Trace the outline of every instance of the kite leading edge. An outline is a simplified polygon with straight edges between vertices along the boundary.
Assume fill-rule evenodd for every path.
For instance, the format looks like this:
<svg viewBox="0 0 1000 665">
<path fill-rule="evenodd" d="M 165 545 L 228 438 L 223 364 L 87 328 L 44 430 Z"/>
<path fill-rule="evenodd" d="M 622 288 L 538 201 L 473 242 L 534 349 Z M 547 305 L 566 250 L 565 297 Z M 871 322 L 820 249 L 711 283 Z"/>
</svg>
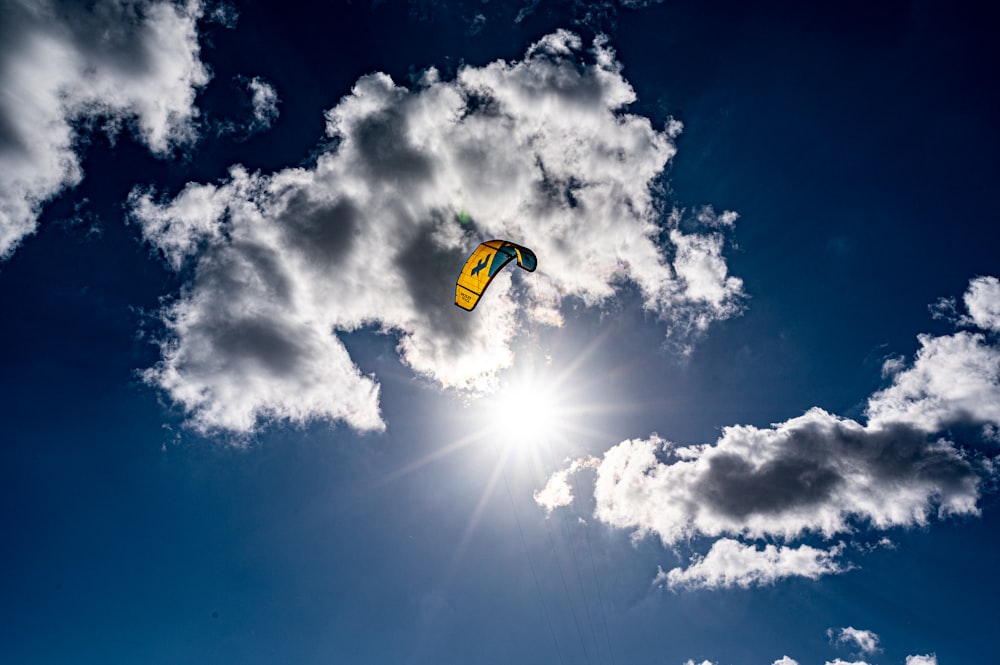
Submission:
<svg viewBox="0 0 1000 665">
<path fill-rule="evenodd" d="M 474 250 L 466 262 L 457 280 L 455 305 L 470 312 L 476 307 L 480 298 L 497 273 L 511 260 L 515 260 L 520 268 L 532 272 L 537 268 L 537 258 L 530 249 L 505 240 L 492 240 L 482 243 Z"/>
</svg>

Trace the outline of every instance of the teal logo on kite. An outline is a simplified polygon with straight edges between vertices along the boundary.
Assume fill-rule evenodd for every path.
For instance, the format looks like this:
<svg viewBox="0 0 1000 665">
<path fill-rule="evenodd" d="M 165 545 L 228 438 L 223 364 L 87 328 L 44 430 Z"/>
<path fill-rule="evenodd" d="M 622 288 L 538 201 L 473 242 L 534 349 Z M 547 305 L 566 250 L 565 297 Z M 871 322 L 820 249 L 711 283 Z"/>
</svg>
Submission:
<svg viewBox="0 0 1000 665">
<path fill-rule="evenodd" d="M 490 257 L 486 257 L 481 260 L 470 272 L 470 276 L 476 276 L 478 272 L 487 266 Z"/>
</svg>

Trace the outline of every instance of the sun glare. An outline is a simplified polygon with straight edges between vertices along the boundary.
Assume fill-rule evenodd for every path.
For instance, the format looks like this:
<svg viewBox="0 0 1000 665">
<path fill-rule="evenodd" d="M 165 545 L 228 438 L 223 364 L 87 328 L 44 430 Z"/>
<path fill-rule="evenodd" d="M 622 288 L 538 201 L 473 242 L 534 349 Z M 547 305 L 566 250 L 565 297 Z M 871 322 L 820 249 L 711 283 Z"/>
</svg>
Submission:
<svg viewBox="0 0 1000 665">
<path fill-rule="evenodd" d="M 489 441 L 509 453 L 528 452 L 538 465 L 553 455 L 561 458 L 596 437 L 602 437 L 601 420 L 616 407 L 600 394 L 600 387 L 587 380 L 590 374 L 579 372 L 582 364 L 600 344 L 601 337 L 577 354 L 567 366 L 554 367 L 550 358 L 525 354 L 519 358 L 518 364 L 504 375 L 496 391 L 482 397 L 472 404 L 469 413 L 477 423 L 485 424 L 471 438 Z"/>
<path fill-rule="evenodd" d="M 504 423 L 509 439 L 508 443 L 520 448 L 548 442 L 560 434 L 562 427 L 560 412 L 563 406 L 554 387 L 535 379 L 522 379 L 503 387 L 499 392 L 488 399 L 488 409 L 491 421 Z"/>
</svg>

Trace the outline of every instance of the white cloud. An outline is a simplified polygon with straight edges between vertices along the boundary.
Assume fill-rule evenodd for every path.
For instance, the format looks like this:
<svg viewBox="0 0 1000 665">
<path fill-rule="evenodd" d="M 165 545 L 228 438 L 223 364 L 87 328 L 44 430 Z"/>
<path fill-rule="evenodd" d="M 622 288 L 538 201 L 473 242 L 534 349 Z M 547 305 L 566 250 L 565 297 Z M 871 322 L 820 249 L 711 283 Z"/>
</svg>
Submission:
<svg viewBox="0 0 1000 665">
<path fill-rule="evenodd" d="M 845 661 L 837 657 L 834 661 L 826 661 L 826 665 L 871 665 L 865 661 Z"/>
<path fill-rule="evenodd" d="M 259 178 L 251 177 L 243 168 L 231 169 L 229 186 L 222 189 L 209 185 L 188 184 L 168 207 L 158 205 L 153 199 L 153 191 L 136 188 L 130 193 L 128 204 L 133 218 L 142 220 L 143 232 L 146 237 L 155 239 L 155 243 L 169 264 L 177 271 L 181 268 L 185 260 L 196 252 L 204 243 L 220 240 L 222 229 L 217 220 L 228 211 L 235 193 L 249 196 L 249 191 L 260 186 Z"/>
<path fill-rule="evenodd" d="M 993 460 L 971 455 L 938 433 L 949 423 L 972 421 L 982 426 L 983 437 L 994 439 L 1000 419 L 1000 352 L 987 334 L 963 331 L 944 337 L 920 336 L 922 348 L 911 368 L 896 360 L 889 369 L 894 385 L 870 397 L 868 425 L 815 408 L 798 417 L 763 429 L 751 426 L 728 426 L 715 444 L 679 447 L 657 436 L 622 441 L 586 466 L 597 469 L 594 485 L 595 517 L 612 526 L 632 530 L 634 539 L 655 534 L 667 548 L 701 537 L 717 538 L 706 555 L 695 554 L 689 567 L 659 572 L 654 582 L 672 587 L 713 587 L 762 585 L 789 576 L 809 577 L 841 572 L 852 567 L 842 560 L 843 547 L 833 541 L 862 529 L 875 532 L 930 524 L 931 518 L 979 514 L 978 502 L 984 477 L 993 474 Z M 988 278 L 974 280 L 965 299 L 979 324 L 990 323 L 995 284 Z M 575 462 L 554 473 L 543 504 L 548 511 L 573 502 L 568 477 L 582 467 Z M 820 536 L 827 544 L 826 549 L 793 543 L 804 536 Z M 742 539 L 771 541 L 762 550 Z M 845 628 L 848 639 L 861 640 L 861 634 Z M 879 544 L 892 543 L 882 534 Z"/>
<path fill-rule="evenodd" d="M 996 332 L 1000 330 L 1000 280 L 991 276 L 984 276 L 972 280 L 964 297 L 964 301 L 972 323 L 979 328 Z"/>
<path fill-rule="evenodd" d="M 937 665 L 937 659 L 935 654 L 929 654 L 927 655 L 910 655 L 906 657 L 905 665 Z"/>
<path fill-rule="evenodd" d="M 957 312 L 957 305 L 954 297 L 942 297 L 927 307 L 933 319 L 956 323 L 962 319 Z"/>
<path fill-rule="evenodd" d="M 253 111 L 253 121 L 249 129 L 253 132 L 267 130 L 278 117 L 278 107 L 279 100 L 275 88 L 259 77 L 254 77 L 247 82 L 247 88 L 251 95 L 251 104 Z"/>
<path fill-rule="evenodd" d="M 596 467 L 595 516 L 609 525 L 633 531 L 634 537 L 656 535 L 666 547 L 703 536 L 719 538 L 705 556 L 695 556 L 690 567 L 661 572 L 655 581 L 674 587 L 720 587 L 768 584 L 790 576 L 813 578 L 850 569 L 841 559 L 843 548 L 837 544 L 825 548 L 767 544 L 763 550 L 736 540 L 742 538 L 789 541 L 814 533 L 828 540 L 853 533 L 860 525 L 878 530 L 927 524 L 933 515 L 976 515 L 981 478 L 977 469 L 951 444 L 904 425 L 871 429 L 815 408 L 804 415 L 766 429 L 744 426 L 724 428 L 722 437 L 713 445 L 677 447 L 658 437 L 625 441 L 606 451 Z M 555 475 L 558 483 L 568 483 L 568 475 L 577 469 L 573 464 Z"/>
<path fill-rule="evenodd" d="M 815 408 L 803 415 L 765 430 L 750 426 L 727 427 L 715 445 L 678 448 L 658 437 L 624 441 L 606 452 L 598 468 L 595 486 L 596 516 L 610 525 L 655 534 L 668 546 L 695 536 L 737 536 L 791 539 L 813 532 L 828 538 L 851 533 L 858 520 L 880 529 L 926 524 L 933 514 L 977 514 L 979 477 L 971 464 L 947 441 L 928 439 L 922 432 L 903 426 L 875 430 Z"/>
<path fill-rule="evenodd" d="M 772 665 L 799 665 L 798 661 L 786 655 L 780 659 L 773 662 Z"/>
<path fill-rule="evenodd" d="M 835 643 L 855 646 L 860 654 L 873 654 L 879 652 L 879 639 L 878 635 L 871 631 L 853 628 L 854 627 L 846 627 L 836 631 L 830 628 L 827 632 L 828 636 Z"/>
<path fill-rule="evenodd" d="M 686 661 L 685 661 L 684 665 L 715 665 L 711 661 L 705 660 L 700 663 L 697 663 L 697 662 L 690 659 Z"/>
<path fill-rule="evenodd" d="M 660 246 L 662 208 L 656 182 L 676 150 L 667 131 L 656 131 L 648 119 L 623 111 L 636 98 L 606 42 L 597 40 L 587 63 L 577 36 L 562 31 L 542 38 L 520 62 L 462 68 L 452 82 L 430 69 L 412 91 L 378 73 L 366 76 L 325 116 L 332 145 L 310 168 L 289 169 L 269 175 L 251 174 L 236 166 L 222 184 L 190 184 L 173 200 L 158 200 L 152 191 L 136 190 L 130 199 L 132 217 L 175 269 L 190 268 L 192 279 L 164 314 L 168 331 L 161 362 L 145 375 L 185 408 L 196 427 L 247 432 L 263 419 L 330 418 L 364 430 L 381 427 L 375 379 L 361 375 L 335 334 L 367 326 L 397 336 L 400 356 L 407 365 L 443 387 L 477 391 L 491 390 L 498 371 L 512 363 L 511 343 L 523 319 L 547 325 L 559 325 L 559 302 L 569 297 L 595 306 L 614 296 L 623 280 L 637 284 L 647 310 L 696 333 L 712 321 L 737 314 L 742 284 L 728 275 L 721 251 L 733 213 L 712 214 L 684 232 L 666 219 L 675 253 Z M 536 251 L 540 268 L 528 278 L 503 271 L 474 314 L 453 306 L 454 278 L 472 246 L 493 236 L 514 238 Z M 298 397 L 302 390 L 313 397 L 304 404 Z"/>
<path fill-rule="evenodd" d="M 108 0 L 91 3 L 16 0 L 4 3 L 0 12 L 0 191 L 0 258 L 8 257 L 24 237 L 34 232 L 42 205 L 64 189 L 78 184 L 83 177 L 73 124 L 102 122 L 112 137 L 123 123 L 130 125 L 138 138 L 156 155 L 164 155 L 196 138 L 194 123 L 199 111 L 193 106 L 196 90 L 206 84 L 210 76 L 201 62 L 196 23 L 204 11 L 201 2 L 122 2 Z"/>
<path fill-rule="evenodd" d="M 568 467 L 552 474 L 543 488 L 533 493 L 533 497 L 536 503 L 544 508 L 550 514 L 555 508 L 570 505 L 574 498 L 568 480 L 569 475 L 585 468 L 593 468 L 599 465 L 600 460 L 592 457 L 572 461 Z"/>
<path fill-rule="evenodd" d="M 929 432 L 936 432 L 955 424 L 994 425 L 1000 421 L 1000 349 L 991 333 L 1000 330 L 1000 281 L 993 277 L 979 277 L 971 281 L 963 299 L 970 315 L 961 317 L 962 324 L 979 327 L 984 331 L 962 331 L 943 336 L 919 335 L 920 348 L 912 365 L 904 369 L 905 363 L 895 363 L 891 369 L 892 385 L 870 397 L 867 409 L 870 424 L 875 427 L 883 427 L 895 423 L 905 423 Z"/>
<path fill-rule="evenodd" d="M 961 331 L 947 336 L 918 335 L 920 347 L 913 365 L 904 370 L 896 370 L 891 386 L 870 396 L 867 409 L 870 424 L 875 427 L 886 427 L 902 422 L 929 432 L 940 431 L 951 424 L 1000 422 L 1000 349 L 981 333 Z"/>
<path fill-rule="evenodd" d="M 676 253 L 673 266 L 687 298 L 698 303 L 698 307 L 691 311 L 686 323 L 691 331 L 704 331 L 715 319 L 732 317 L 740 312 L 739 295 L 742 291 L 742 279 L 727 275 L 727 268 L 722 252 L 725 237 L 720 233 L 698 234 L 683 234 L 679 229 L 672 229 L 669 234 Z M 714 217 L 708 222 L 713 226 L 717 224 Z M 732 225 L 731 221 L 723 224 Z"/>
<path fill-rule="evenodd" d="M 802 577 L 816 579 L 826 574 L 841 572 L 842 566 L 836 560 L 843 546 L 836 546 L 828 550 L 817 549 L 807 545 L 795 547 L 777 546 L 769 544 L 759 551 L 754 545 L 727 538 L 721 538 L 714 543 L 706 556 L 696 555 L 687 568 L 675 568 L 667 572 L 660 569 L 653 581 L 654 585 L 665 585 L 671 588 L 681 587 L 710 588 L 750 587 L 771 584 L 788 577 Z"/>
</svg>

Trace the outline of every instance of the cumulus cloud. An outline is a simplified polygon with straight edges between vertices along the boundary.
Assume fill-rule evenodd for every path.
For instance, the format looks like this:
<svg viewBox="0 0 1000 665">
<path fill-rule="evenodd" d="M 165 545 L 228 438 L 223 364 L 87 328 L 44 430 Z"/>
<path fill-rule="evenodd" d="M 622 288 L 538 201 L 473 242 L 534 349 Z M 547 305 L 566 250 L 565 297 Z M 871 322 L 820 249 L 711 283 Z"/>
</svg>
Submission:
<svg viewBox="0 0 1000 665">
<path fill-rule="evenodd" d="M 647 118 L 625 112 L 636 96 L 607 42 L 600 38 L 586 54 L 577 36 L 561 30 L 534 43 L 522 61 L 463 68 L 448 82 L 430 69 L 411 90 L 380 73 L 364 76 L 326 116 L 330 146 L 311 166 L 262 175 L 235 166 L 224 183 L 190 184 L 173 199 L 160 199 L 154 191 L 137 189 L 130 198 L 131 216 L 173 267 L 192 276 L 180 295 L 163 313 L 167 331 L 160 363 L 145 375 L 186 409 L 195 427 L 247 432 L 266 419 L 330 418 L 360 429 L 381 428 L 377 382 L 357 368 L 336 334 L 365 327 L 397 336 L 401 361 L 442 387 L 478 391 L 491 390 L 499 370 L 512 363 L 511 344 L 521 320 L 558 326 L 560 304 L 568 297 L 595 307 L 613 296 L 625 281 L 636 285 L 647 310 L 694 336 L 712 321 L 738 314 L 743 283 L 728 274 L 721 252 L 733 214 L 710 212 L 682 230 L 664 210 L 657 182 L 675 150 L 676 123 L 657 131 Z M 473 315 L 452 305 L 456 271 L 476 242 L 493 237 L 512 237 L 536 251 L 540 268 L 528 279 L 503 271 Z"/>
<path fill-rule="evenodd" d="M 7 258 L 24 237 L 34 232 L 42 205 L 64 189 L 78 184 L 84 178 L 77 149 L 77 126 L 101 122 L 112 137 L 123 124 L 131 127 L 136 137 L 154 153 L 163 156 L 196 138 L 194 95 L 210 78 L 201 60 L 196 23 L 203 13 L 203 3 L 193 0 L 183 3 L 104 0 L 92 3 L 10 0 L 0 5 L 0 258 Z"/>
<path fill-rule="evenodd" d="M 815 408 L 803 415 L 765 429 L 748 426 L 727 427 L 715 445 L 679 448 L 658 437 L 624 441 L 606 452 L 598 468 L 595 486 L 596 516 L 611 525 L 657 535 L 666 546 L 694 537 L 730 535 L 763 538 L 793 539 L 813 532 L 829 538 L 851 533 L 858 520 L 880 529 L 926 524 L 932 515 L 976 514 L 979 478 L 973 466 L 948 441 L 928 439 L 924 433 L 904 426 L 875 430 Z"/>
<path fill-rule="evenodd" d="M 951 425 L 960 424 L 994 425 L 1000 421 L 1000 351 L 994 335 L 1000 328 L 1000 281 L 993 277 L 982 277 L 972 280 L 964 298 L 969 313 L 961 319 L 964 324 L 980 330 L 964 330 L 945 336 L 919 335 L 920 348 L 912 365 L 906 367 L 897 362 L 892 368 L 893 385 L 872 395 L 868 403 L 867 412 L 871 426 L 885 427 L 903 423 L 931 432 L 939 431 Z"/>
<path fill-rule="evenodd" d="M 982 276 L 971 281 L 969 288 L 964 296 L 964 302 L 968 311 L 971 324 L 983 329 L 995 332 L 1000 331 L 1000 280 L 992 276 Z"/>
<path fill-rule="evenodd" d="M 858 653 L 864 655 L 877 653 L 879 650 L 879 639 L 878 635 L 871 631 L 858 629 L 851 627 L 846 627 L 839 630 L 828 629 L 827 634 L 833 643 L 856 647 L 858 649 Z"/>
<path fill-rule="evenodd" d="M 928 654 L 926 655 L 910 655 L 906 657 L 905 665 L 937 665 L 937 659 L 935 654 Z"/>
<path fill-rule="evenodd" d="M 791 540 L 815 533 L 828 540 L 852 534 L 859 524 L 881 530 L 927 524 L 933 516 L 976 515 L 981 478 L 976 467 L 949 442 L 928 437 L 924 432 L 905 425 L 874 429 L 815 408 L 804 415 L 766 429 L 749 426 L 727 427 L 715 445 L 678 447 L 657 436 L 625 441 L 607 451 L 595 466 L 595 517 L 610 525 L 633 530 L 635 536 L 656 535 L 666 547 L 703 536 L 720 538 L 704 557 L 696 556 L 689 567 L 659 574 L 656 581 L 671 586 L 727 587 L 769 583 L 790 576 L 813 578 L 849 568 L 838 560 L 843 548 L 836 544 L 825 549 L 768 544 L 762 550 L 733 538 Z M 567 505 L 572 495 L 566 490 L 541 494 L 551 507 Z M 583 467 L 575 463 L 557 473 L 550 489 L 568 485 L 568 475 Z"/>
<path fill-rule="evenodd" d="M 907 423 L 926 431 L 937 431 L 955 424 L 997 422 L 1000 418 L 1000 351 L 983 333 L 961 331 L 952 335 L 937 337 L 926 335 L 919 335 L 920 348 L 912 366 L 896 372 L 891 386 L 873 395 L 869 400 L 867 411 L 870 423 L 879 426 L 889 426 L 894 423 Z"/>
<path fill-rule="evenodd" d="M 786 655 L 780 659 L 773 662 L 772 665 L 799 665 L 798 661 Z"/>
<path fill-rule="evenodd" d="M 745 544 L 733 539 L 721 538 L 714 543 L 706 556 L 695 555 L 687 568 L 675 568 L 667 572 L 660 569 L 652 583 L 658 586 L 711 588 L 748 587 L 770 584 L 787 577 L 803 577 L 814 579 L 826 574 L 841 572 L 842 566 L 835 559 L 843 548 L 839 545 L 824 551 L 804 544 L 797 547 L 776 546 L 770 543 L 760 550 L 751 544 Z"/>
<path fill-rule="evenodd" d="M 794 576 L 812 578 L 849 569 L 840 540 L 864 529 L 872 532 L 926 525 L 936 518 L 979 515 L 978 502 L 985 477 L 992 475 L 993 461 L 973 454 L 941 434 L 949 423 L 972 421 L 983 426 L 986 438 L 995 433 L 1000 422 L 1000 353 L 990 332 L 963 331 L 942 337 L 921 336 L 922 347 L 911 367 L 895 361 L 890 373 L 894 385 L 871 396 L 867 425 L 814 408 L 803 415 L 769 427 L 728 426 L 714 444 L 678 446 L 658 436 L 623 441 L 605 452 L 599 461 L 574 462 L 555 473 L 536 499 L 547 511 L 573 502 L 569 476 L 585 466 L 595 469 L 595 517 L 612 526 L 632 531 L 635 538 L 654 535 L 668 548 L 703 537 L 717 539 L 705 555 L 695 554 L 687 568 L 661 569 L 654 582 L 671 587 L 746 587 Z M 984 327 L 992 324 L 998 292 L 989 279 L 974 279 L 966 296 L 971 318 Z M 863 633 L 846 628 L 839 637 L 855 641 L 865 654 Z M 806 537 L 819 537 L 827 544 L 820 548 L 793 542 Z M 748 540 L 766 541 L 762 550 Z"/>
</svg>

